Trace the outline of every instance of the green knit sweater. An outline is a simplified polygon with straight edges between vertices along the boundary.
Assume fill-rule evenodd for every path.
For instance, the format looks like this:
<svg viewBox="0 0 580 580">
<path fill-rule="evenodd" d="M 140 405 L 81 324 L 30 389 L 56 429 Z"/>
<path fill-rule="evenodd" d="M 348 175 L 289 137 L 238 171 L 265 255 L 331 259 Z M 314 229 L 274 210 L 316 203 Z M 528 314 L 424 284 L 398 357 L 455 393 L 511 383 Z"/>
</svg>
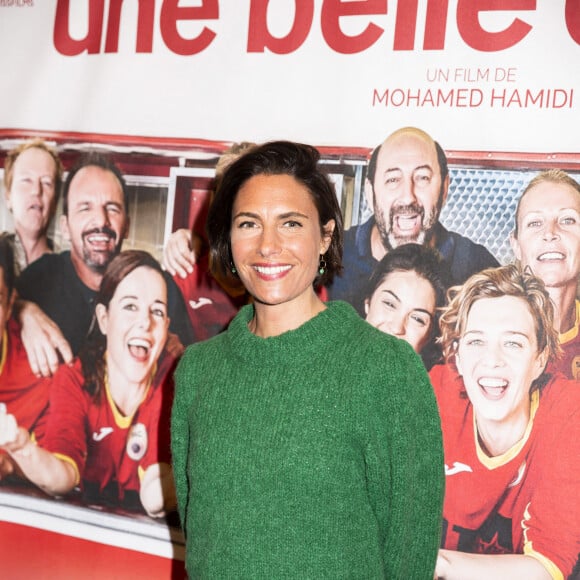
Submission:
<svg viewBox="0 0 580 580">
<path fill-rule="evenodd" d="M 244 306 L 225 333 L 188 348 L 176 371 L 176 392 L 172 420 L 172 449 L 179 510 L 186 537 L 186 567 L 191 578 L 228 579 L 342 578 L 365 579 L 385 578 L 431 580 L 439 544 L 444 483 L 441 432 L 436 402 L 425 369 L 408 344 L 372 328 L 345 302 L 330 302 L 327 309 L 297 329 L 265 340 L 252 334 L 246 325 L 253 316 L 253 306 Z"/>
</svg>

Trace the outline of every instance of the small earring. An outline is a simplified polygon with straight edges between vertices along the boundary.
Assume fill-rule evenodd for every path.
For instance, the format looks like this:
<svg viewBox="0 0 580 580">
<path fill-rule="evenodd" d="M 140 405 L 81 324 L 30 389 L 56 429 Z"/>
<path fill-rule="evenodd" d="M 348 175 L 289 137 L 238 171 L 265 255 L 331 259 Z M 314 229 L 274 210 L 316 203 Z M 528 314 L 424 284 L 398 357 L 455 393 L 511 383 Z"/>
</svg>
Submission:
<svg viewBox="0 0 580 580">
<path fill-rule="evenodd" d="M 232 263 L 234 262 L 231 262 L 231 266 L 230 267 L 231 273 L 235 275 L 236 273 L 237 275 L 237 271 L 234 264 Z"/>
<path fill-rule="evenodd" d="M 324 259 L 323 255 L 320 256 L 319 270 L 319 274 L 322 275 L 325 273 L 327 265 L 325 260 Z"/>
</svg>

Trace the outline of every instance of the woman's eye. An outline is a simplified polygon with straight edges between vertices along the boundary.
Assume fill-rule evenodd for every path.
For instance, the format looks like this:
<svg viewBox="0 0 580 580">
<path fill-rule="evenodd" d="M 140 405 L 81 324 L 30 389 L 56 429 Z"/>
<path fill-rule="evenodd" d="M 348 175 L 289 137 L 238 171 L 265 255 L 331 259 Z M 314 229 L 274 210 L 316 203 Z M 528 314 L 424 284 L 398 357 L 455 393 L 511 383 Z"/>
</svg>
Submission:
<svg viewBox="0 0 580 580">
<path fill-rule="evenodd" d="M 297 228 L 302 227 L 302 224 L 300 222 L 293 220 L 291 220 L 284 223 L 284 226 L 288 228 Z"/>
<path fill-rule="evenodd" d="M 133 312 L 137 310 L 137 308 L 136 304 L 132 303 L 126 303 L 123 307 L 123 309 L 129 311 Z"/>
<path fill-rule="evenodd" d="M 466 340 L 465 342 L 466 346 L 482 346 L 484 343 L 482 339 L 474 338 Z"/>
<path fill-rule="evenodd" d="M 505 342 L 505 346 L 512 349 L 520 349 L 523 347 L 522 343 L 517 341 L 511 340 Z"/>
<path fill-rule="evenodd" d="M 385 307 L 390 310 L 395 310 L 396 308 L 396 304 L 393 302 L 389 300 L 383 300 L 382 302 Z"/>
<path fill-rule="evenodd" d="M 565 216 L 561 219 L 561 223 L 565 225 L 573 225 L 577 223 L 577 219 L 573 216 Z"/>
<path fill-rule="evenodd" d="M 429 320 L 423 317 L 415 315 L 412 315 L 411 318 L 415 323 L 422 327 L 424 327 L 428 326 L 429 322 Z"/>
<path fill-rule="evenodd" d="M 540 220 L 532 220 L 528 222 L 526 224 L 527 229 L 528 228 L 536 228 L 542 225 Z"/>
<path fill-rule="evenodd" d="M 255 226 L 255 223 L 250 221 L 242 221 L 238 223 L 237 227 L 240 229 L 247 229 L 251 228 Z"/>
<path fill-rule="evenodd" d="M 157 308 L 152 310 L 153 314 L 153 315 L 159 318 L 165 318 L 165 312 L 163 309 Z"/>
</svg>

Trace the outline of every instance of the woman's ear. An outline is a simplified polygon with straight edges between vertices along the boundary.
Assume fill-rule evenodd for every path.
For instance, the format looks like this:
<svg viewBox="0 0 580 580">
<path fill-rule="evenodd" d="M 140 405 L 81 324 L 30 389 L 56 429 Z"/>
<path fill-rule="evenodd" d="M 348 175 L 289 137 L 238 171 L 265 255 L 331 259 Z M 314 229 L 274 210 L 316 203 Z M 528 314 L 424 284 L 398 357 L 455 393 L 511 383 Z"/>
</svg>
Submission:
<svg viewBox="0 0 580 580">
<path fill-rule="evenodd" d="M 510 234 L 509 239 L 510 245 L 513 252 L 517 260 L 521 261 L 521 250 L 520 245 L 518 240 L 515 236 L 515 232 L 513 230 Z"/>
<path fill-rule="evenodd" d="M 369 300 L 367 297 L 364 301 L 364 306 L 365 316 L 368 315 L 369 307 Z"/>
<path fill-rule="evenodd" d="M 544 347 L 544 349 L 538 356 L 535 363 L 536 368 L 534 370 L 534 380 L 538 379 L 544 371 L 547 364 L 548 358 L 548 349 Z"/>
<path fill-rule="evenodd" d="M 102 334 L 106 336 L 107 332 L 108 318 L 108 314 L 107 309 L 104 305 L 100 303 L 96 305 L 95 312 L 95 316 L 100 329 Z"/>
<path fill-rule="evenodd" d="M 321 249 L 320 254 L 324 255 L 330 246 L 332 239 L 332 237 L 336 224 L 334 219 L 330 219 L 322 228 L 322 232 Z"/>
<path fill-rule="evenodd" d="M 461 368 L 461 363 L 458 351 L 458 345 L 455 341 L 453 346 L 454 352 L 454 357 L 455 365 L 460 376 L 464 376 Z"/>
</svg>

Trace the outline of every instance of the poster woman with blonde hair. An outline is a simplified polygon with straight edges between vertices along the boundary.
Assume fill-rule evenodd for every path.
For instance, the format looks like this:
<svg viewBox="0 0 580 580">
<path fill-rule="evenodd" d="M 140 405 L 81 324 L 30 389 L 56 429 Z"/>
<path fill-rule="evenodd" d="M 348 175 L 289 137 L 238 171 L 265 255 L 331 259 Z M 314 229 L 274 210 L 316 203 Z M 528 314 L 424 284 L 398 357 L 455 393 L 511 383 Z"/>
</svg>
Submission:
<svg viewBox="0 0 580 580">
<path fill-rule="evenodd" d="M 556 361 L 552 361 L 553 369 L 562 372 L 569 378 L 580 380 L 580 302 L 578 298 L 580 270 L 580 184 L 564 171 L 553 169 L 538 174 L 527 186 L 518 202 L 515 217 L 515 227 L 511 237 L 511 244 L 517 259 L 543 281 L 555 308 L 554 325 L 559 334 L 559 340 L 564 354 Z"/>
<path fill-rule="evenodd" d="M 576 383 L 544 372 L 549 359 L 558 353 L 557 334 L 553 326 L 553 306 L 541 280 L 513 264 L 473 275 L 463 286 L 451 289 L 452 300 L 440 319 L 443 347 L 449 364 L 434 366 L 430 373 L 441 413 L 445 456 L 446 484 L 442 546 L 436 569 L 437 577 L 446 579 L 511 578 L 541 579 L 567 578 L 575 567 L 580 549 L 580 503 L 576 499 L 580 485 L 580 391 Z"/>
</svg>

